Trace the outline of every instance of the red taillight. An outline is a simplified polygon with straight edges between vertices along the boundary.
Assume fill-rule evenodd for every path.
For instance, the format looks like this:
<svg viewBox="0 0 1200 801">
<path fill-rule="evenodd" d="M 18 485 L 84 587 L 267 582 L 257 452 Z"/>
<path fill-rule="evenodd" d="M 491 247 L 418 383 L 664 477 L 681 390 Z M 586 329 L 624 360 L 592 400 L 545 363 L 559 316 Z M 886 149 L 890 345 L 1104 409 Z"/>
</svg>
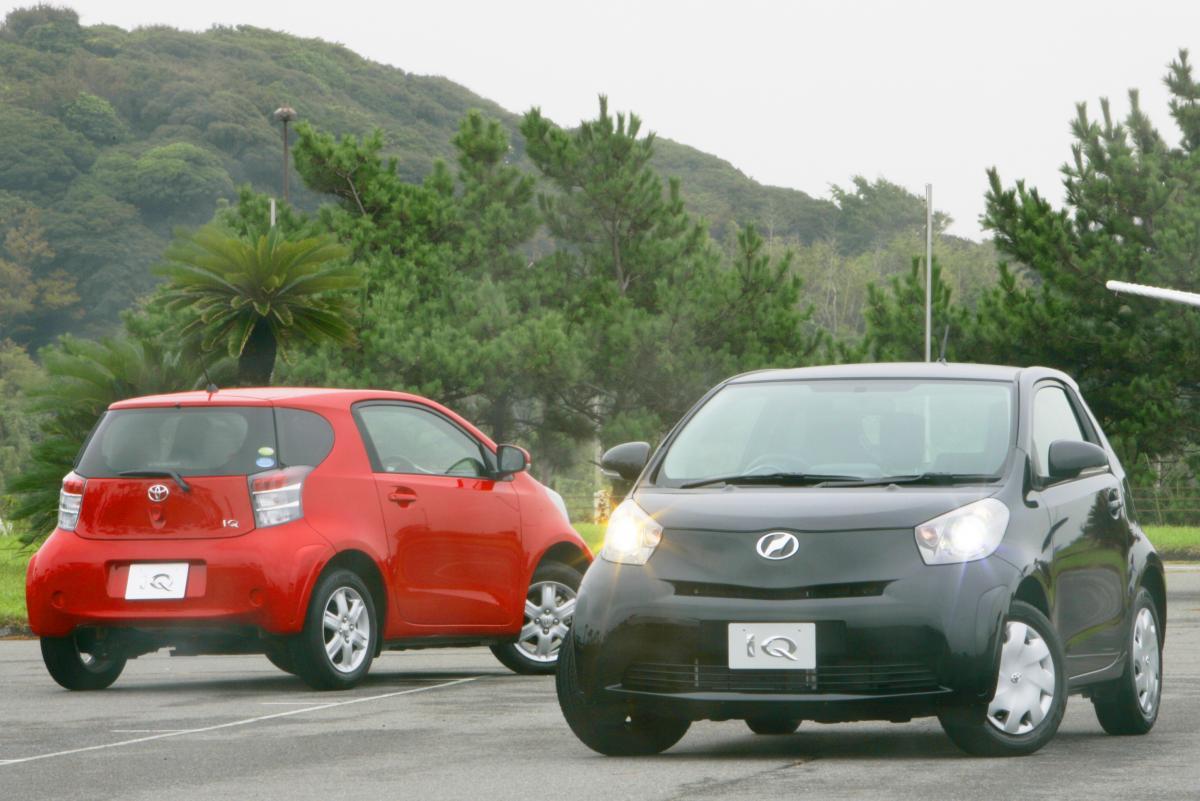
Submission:
<svg viewBox="0 0 1200 801">
<path fill-rule="evenodd" d="M 263 528 L 290 522 L 299 519 L 303 516 L 301 497 L 304 479 L 313 468 L 306 466 L 296 466 L 251 476 L 249 482 L 253 509 L 255 515 L 256 527 Z"/>
<path fill-rule="evenodd" d="M 77 525 L 82 505 L 82 497 L 87 480 L 72 472 L 63 478 L 58 509 L 58 527 L 67 531 L 74 531 Z"/>
</svg>

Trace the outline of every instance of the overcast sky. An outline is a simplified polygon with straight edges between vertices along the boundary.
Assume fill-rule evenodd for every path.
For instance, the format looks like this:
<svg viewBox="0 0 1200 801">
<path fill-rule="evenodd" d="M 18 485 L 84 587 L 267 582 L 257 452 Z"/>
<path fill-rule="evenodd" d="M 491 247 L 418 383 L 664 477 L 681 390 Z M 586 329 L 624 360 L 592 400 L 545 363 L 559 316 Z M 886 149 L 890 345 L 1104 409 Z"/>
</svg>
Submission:
<svg viewBox="0 0 1200 801">
<path fill-rule="evenodd" d="M 760 0 L 668 2 L 650 0 L 462 2 L 455 0 L 404 2 L 225 0 L 180 3 L 157 0 L 77 0 L 64 3 L 78 10 L 85 24 L 107 23 L 129 28 L 155 23 L 202 31 L 214 24 L 249 24 L 339 42 L 367 57 L 415 73 L 445 76 L 517 113 L 537 104 L 559 124 L 571 125 L 596 113 L 596 94 L 608 94 L 611 108 L 638 112 L 648 129 L 727 159 L 756 180 L 827 197 L 830 184 L 846 185 L 854 174 L 887 178 L 921 194 L 926 181 L 934 184 L 935 205 L 956 218 L 951 232 L 978 239 L 987 167 L 996 165 L 1007 182 L 1022 177 L 1054 198 L 1062 198 L 1058 168 L 1069 157 L 1069 124 L 1078 100 L 1098 111 L 1098 97 L 1108 96 L 1123 115 L 1129 87 L 1141 88 L 1143 107 L 1174 143 L 1162 78 L 1179 47 L 1190 47 L 1200 62 L 1200 2 L 1020 1 L 1000 2 L 764 2 Z M 0 1 L 9 8 L 33 3 Z"/>
</svg>

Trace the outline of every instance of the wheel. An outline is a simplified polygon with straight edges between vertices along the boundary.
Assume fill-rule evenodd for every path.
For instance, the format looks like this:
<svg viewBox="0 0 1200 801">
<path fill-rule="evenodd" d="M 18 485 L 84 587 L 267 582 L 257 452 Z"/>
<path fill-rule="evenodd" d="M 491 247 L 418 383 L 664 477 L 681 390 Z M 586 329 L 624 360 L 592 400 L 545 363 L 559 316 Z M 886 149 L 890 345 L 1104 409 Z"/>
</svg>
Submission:
<svg viewBox="0 0 1200 801">
<path fill-rule="evenodd" d="M 373 660 L 379 631 L 372 597 L 365 583 L 357 574 L 345 569 L 336 569 L 321 578 L 313 591 L 302 633 L 288 641 L 288 649 L 296 674 L 312 688 L 320 690 L 339 690 L 353 688 L 365 677 Z"/>
<path fill-rule="evenodd" d="M 1097 717 L 1103 729 L 1111 735 L 1140 735 L 1148 733 L 1154 726 L 1158 715 L 1162 692 L 1161 659 L 1162 643 L 1160 623 L 1153 598 L 1145 588 L 1140 588 L 1135 600 L 1130 639 L 1130 645 L 1124 674 L 1118 679 L 1097 688 L 1093 695 L 1093 703 Z"/>
<path fill-rule="evenodd" d="M 611 756 L 643 756 L 661 753 L 677 743 L 690 727 L 690 720 L 650 714 L 624 703 L 589 703 L 579 685 L 572 634 L 568 634 L 560 650 L 556 678 L 556 691 L 563 715 L 574 734 L 588 747 L 601 754 Z"/>
<path fill-rule="evenodd" d="M 787 735 L 796 732 L 802 721 L 798 719 L 776 718 L 750 718 L 745 721 L 749 729 L 756 734 L 763 735 Z"/>
<path fill-rule="evenodd" d="M 1005 623 L 1001 656 L 994 697 L 990 703 L 945 710 L 939 714 L 939 720 L 947 735 L 962 750 L 977 756 L 1015 756 L 1031 754 L 1046 744 L 1056 733 L 1065 711 L 1066 697 L 1065 657 L 1057 635 L 1048 619 L 1033 606 L 1014 600 Z"/>
<path fill-rule="evenodd" d="M 269 643 L 266 648 L 265 655 L 270 662 L 281 671 L 289 674 L 296 675 L 296 670 L 295 663 L 288 646 L 285 642 L 280 642 L 276 643 Z"/>
<path fill-rule="evenodd" d="M 568 632 L 573 618 L 577 591 L 583 576 L 576 570 L 562 563 L 549 562 L 540 566 L 534 573 L 526 598 L 524 612 L 524 624 L 517 641 L 492 646 L 491 650 L 500 662 L 518 674 L 554 674 L 560 648 Z"/>
<path fill-rule="evenodd" d="M 44 663 L 52 678 L 65 689 L 79 691 L 104 689 L 113 684 L 122 672 L 126 664 L 126 657 L 121 654 L 103 651 L 97 647 L 93 639 L 76 632 L 65 637 L 41 637 L 40 644 Z"/>
</svg>

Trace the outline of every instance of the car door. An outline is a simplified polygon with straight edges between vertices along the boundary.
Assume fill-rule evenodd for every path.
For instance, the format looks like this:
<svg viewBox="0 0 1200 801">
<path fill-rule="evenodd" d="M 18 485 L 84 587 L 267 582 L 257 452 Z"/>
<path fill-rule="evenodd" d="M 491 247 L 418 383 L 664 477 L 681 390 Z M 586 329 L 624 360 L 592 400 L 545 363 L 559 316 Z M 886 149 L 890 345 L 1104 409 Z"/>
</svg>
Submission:
<svg viewBox="0 0 1200 801">
<path fill-rule="evenodd" d="M 513 593 L 523 594 L 520 513 L 517 496 L 510 481 L 492 479 L 493 454 L 475 438 L 437 410 L 414 403 L 370 402 L 356 405 L 354 412 L 370 457 L 390 550 L 390 566 L 396 611 L 407 624 L 464 630 L 511 626 L 512 610 L 520 607 Z"/>
<path fill-rule="evenodd" d="M 1032 437 L 1035 480 L 1050 517 L 1052 526 L 1051 591 L 1052 618 L 1065 646 L 1069 676 L 1076 677 L 1107 667 L 1121 654 L 1124 628 L 1124 590 L 1128 573 L 1128 550 L 1132 541 L 1120 481 L 1108 467 L 1085 471 L 1076 477 L 1055 481 L 1049 477 L 1048 454 L 1051 443 L 1060 440 L 1088 441 L 1103 447 L 1073 390 L 1058 382 L 1048 381 L 1035 386 L 1032 414 Z"/>
</svg>

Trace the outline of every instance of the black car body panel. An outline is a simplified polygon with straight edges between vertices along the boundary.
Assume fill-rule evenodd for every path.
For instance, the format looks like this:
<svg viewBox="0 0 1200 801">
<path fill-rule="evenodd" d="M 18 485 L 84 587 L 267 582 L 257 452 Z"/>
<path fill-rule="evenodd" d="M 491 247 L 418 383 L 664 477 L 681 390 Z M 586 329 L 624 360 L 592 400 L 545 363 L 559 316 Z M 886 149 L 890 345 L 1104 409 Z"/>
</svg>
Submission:
<svg viewBox="0 0 1200 801">
<path fill-rule="evenodd" d="M 713 389 L 681 421 L 652 456 L 628 495 L 663 527 L 662 540 L 644 566 L 595 560 L 581 587 L 573 630 L 580 686 L 595 697 L 622 698 L 694 719 L 748 718 L 765 712 L 812 720 L 901 719 L 934 713 L 947 705 L 986 702 L 995 690 L 1003 623 L 1014 598 L 1043 609 L 1059 631 L 1066 655 L 1070 691 L 1079 692 L 1121 674 L 1134 595 L 1143 584 L 1155 595 L 1165 637 L 1166 607 L 1162 563 L 1135 521 L 1124 470 L 1070 377 L 1052 369 L 933 364 L 880 364 L 768 371 L 736 377 Z M 684 489 L 656 485 L 656 476 L 679 431 L 713 395 L 732 383 L 897 378 L 1005 381 L 1014 385 L 1016 416 L 1009 456 L 997 480 L 952 487 L 908 486 L 829 487 L 724 486 Z M 1032 454 L 1030 398 L 1045 381 L 1065 388 L 1087 434 L 1108 453 L 1110 467 L 1054 483 L 1038 480 Z M 914 526 L 989 496 L 1006 505 L 1010 519 L 1001 545 L 988 557 L 959 564 L 925 564 L 914 541 Z M 817 665 L 813 671 L 741 671 L 728 668 L 726 626 L 738 622 L 815 622 Z M 760 536 L 775 531 L 791 532 L 800 542 L 795 557 L 766 561 L 754 549 Z"/>
</svg>

